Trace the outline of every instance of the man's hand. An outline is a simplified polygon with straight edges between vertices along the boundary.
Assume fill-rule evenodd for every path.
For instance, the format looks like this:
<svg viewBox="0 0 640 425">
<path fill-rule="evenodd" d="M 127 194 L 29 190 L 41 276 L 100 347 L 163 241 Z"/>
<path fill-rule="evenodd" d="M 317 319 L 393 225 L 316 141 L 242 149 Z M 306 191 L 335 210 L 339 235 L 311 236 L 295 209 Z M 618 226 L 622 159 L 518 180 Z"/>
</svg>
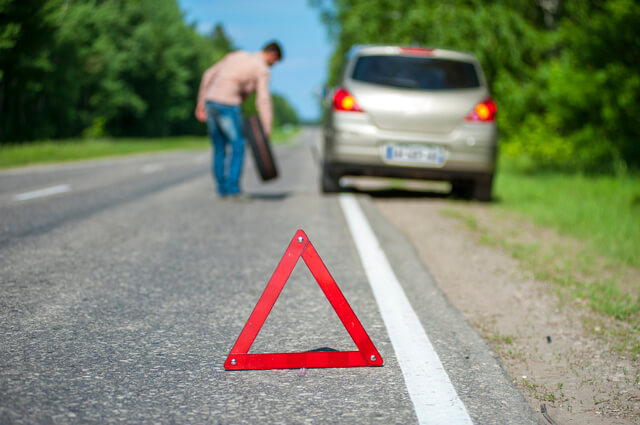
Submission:
<svg viewBox="0 0 640 425">
<path fill-rule="evenodd" d="M 197 120 L 204 123 L 207 119 L 207 114 L 204 105 L 202 105 L 198 104 L 195 110 L 195 116 Z"/>
</svg>

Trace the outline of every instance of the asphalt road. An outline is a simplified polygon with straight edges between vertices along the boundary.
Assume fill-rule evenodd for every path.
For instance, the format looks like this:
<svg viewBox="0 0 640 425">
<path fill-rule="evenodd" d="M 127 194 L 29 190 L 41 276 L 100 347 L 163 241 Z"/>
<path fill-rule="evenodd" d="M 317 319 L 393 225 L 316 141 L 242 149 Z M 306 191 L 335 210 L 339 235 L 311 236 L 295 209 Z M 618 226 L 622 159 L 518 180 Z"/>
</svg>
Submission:
<svg viewBox="0 0 640 425">
<path fill-rule="evenodd" d="M 315 149 L 320 133 L 306 129 L 293 145 L 276 148 L 282 177 L 265 185 L 258 181 L 250 158 L 245 164 L 244 187 L 252 198 L 247 202 L 231 202 L 214 197 L 207 152 L 183 152 L 27 168 L 0 173 L 0 424 L 115 423 L 197 423 L 230 424 L 283 423 L 416 424 L 425 406 L 416 406 L 406 383 L 412 379 L 412 368 L 403 368 L 370 282 L 338 196 L 320 196 Z M 249 371 L 225 371 L 222 365 L 294 234 L 299 227 L 305 231 L 385 361 L 384 367 Z M 471 420 L 477 424 L 534 424 L 536 419 L 483 340 L 446 301 L 406 240 L 379 215 L 365 194 L 356 199 Z M 322 350 L 356 350 L 353 343 L 303 262 L 299 262 L 251 349 L 252 353 Z M 424 391 L 439 392 L 439 387 L 425 378 Z"/>
</svg>

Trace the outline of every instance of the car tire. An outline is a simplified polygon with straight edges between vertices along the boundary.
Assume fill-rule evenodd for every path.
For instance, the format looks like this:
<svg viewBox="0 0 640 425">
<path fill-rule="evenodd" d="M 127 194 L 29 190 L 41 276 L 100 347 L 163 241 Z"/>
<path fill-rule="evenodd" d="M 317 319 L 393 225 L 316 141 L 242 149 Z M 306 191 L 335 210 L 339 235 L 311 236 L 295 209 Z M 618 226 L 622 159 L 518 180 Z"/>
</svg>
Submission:
<svg viewBox="0 0 640 425">
<path fill-rule="evenodd" d="M 465 199 L 469 200 L 473 197 L 474 187 L 473 183 L 467 180 L 452 180 L 451 183 L 451 197 L 459 199 Z"/>
<path fill-rule="evenodd" d="M 337 193 L 341 191 L 341 188 L 339 182 L 341 176 L 336 176 L 331 172 L 331 168 L 327 165 L 323 165 L 322 172 L 321 185 L 322 193 Z"/>
<path fill-rule="evenodd" d="M 473 198 L 480 201 L 484 202 L 488 202 L 492 201 L 492 187 L 493 175 L 489 175 L 484 177 L 478 178 L 473 182 Z"/>
</svg>

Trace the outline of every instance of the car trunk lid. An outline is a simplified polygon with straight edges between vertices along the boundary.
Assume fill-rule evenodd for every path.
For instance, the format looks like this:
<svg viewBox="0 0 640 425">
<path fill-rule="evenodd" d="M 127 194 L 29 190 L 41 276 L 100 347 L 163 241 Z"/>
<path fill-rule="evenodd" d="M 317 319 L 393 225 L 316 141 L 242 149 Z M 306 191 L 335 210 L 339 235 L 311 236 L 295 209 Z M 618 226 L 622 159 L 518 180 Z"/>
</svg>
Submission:
<svg viewBox="0 0 640 425">
<path fill-rule="evenodd" d="M 448 133 L 462 123 L 469 112 L 488 95 L 478 64 L 473 60 L 463 60 L 456 58 L 434 56 L 433 50 L 416 49 L 401 50 L 401 54 L 372 54 L 359 56 L 350 72 L 351 76 L 347 81 L 347 88 L 364 111 L 369 114 L 374 123 L 382 129 L 434 133 Z"/>
<path fill-rule="evenodd" d="M 373 91 L 364 84 L 355 84 L 349 89 L 360 106 L 370 117 L 374 124 L 382 129 L 414 132 L 437 133 L 449 133 L 465 121 L 467 114 L 472 111 L 475 105 L 488 95 L 487 91 L 483 88 L 432 92 L 392 89 L 377 87 Z"/>
</svg>

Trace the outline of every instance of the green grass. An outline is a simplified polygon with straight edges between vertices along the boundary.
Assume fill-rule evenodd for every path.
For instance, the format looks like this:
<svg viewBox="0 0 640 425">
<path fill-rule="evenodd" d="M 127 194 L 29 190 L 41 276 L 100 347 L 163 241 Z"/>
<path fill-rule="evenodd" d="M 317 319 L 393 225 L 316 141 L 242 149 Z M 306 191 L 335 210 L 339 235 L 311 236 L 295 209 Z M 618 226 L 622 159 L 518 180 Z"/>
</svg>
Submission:
<svg viewBox="0 0 640 425">
<path fill-rule="evenodd" d="M 524 174 L 503 166 L 497 176 L 494 188 L 500 205 L 524 214 L 537 224 L 554 228 L 561 234 L 569 235 L 587 241 L 594 250 L 608 257 L 635 267 L 640 267 L 640 175 L 620 177 L 553 174 Z"/>
<path fill-rule="evenodd" d="M 636 334 L 640 326 L 640 222 L 640 175 L 627 175 L 623 177 L 549 173 L 530 173 L 521 171 L 503 160 L 495 182 L 495 192 L 498 202 L 485 206 L 492 211 L 492 219 L 481 221 L 465 203 L 454 202 L 442 210 L 442 214 L 458 219 L 477 234 L 480 242 L 503 249 L 516 259 L 539 280 L 551 283 L 556 293 L 566 302 L 585 304 L 595 311 L 620 320 L 631 326 L 630 330 L 623 327 L 616 331 L 609 330 L 609 336 L 617 341 L 621 350 L 640 356 L 640 344 Z M 549 235 L 543 236 L 543 228 L 550 228 L 569 238 L 560 238 Z M 526 221 L 535 223 L 535 227 L 525 226 Z"/>
<path fill-rule="evenodd" d="M 590 306 L 595 310 L 637 325 L 640 312 L 640 282 L 622 282 L 622 267 L 640 267 L 640 175 L 628 175 L 624 177 L 553 173 L 548 172 L 535 174 L 520 172 L 507 162 L 501 169 L 497 177 L 495 186 L 499 207 L 518 212 L 538 225 L 552 228 L 562 235 L 570 236 L 586 243 L 584 248 L 574 252 L 563 246 L 536 246 L 510 241 L 501 243 L 517 258 L 524 259 L 539 279 L 555 282 L 564 288 L 571 288 L 573 296 L 587 300 Z"/>
<path fill-rule="evenodd" d="M 105 157 L 183 149 L 193 150 L 208 149 L 210 145 L 209 138 L 200 136 L 183 136 L 181 137 L 151 138 L 146 139 L 136 138 L 85 140 L 81 139 L 52 141 L 44 141 L 21 144 L 13 144 L 0 146 L 0 169 L 34 164 L 60 162 Z M 272 136 L 273 144 L 285 144 L 296 134 L 297 129 L 285 132 L 281 129 L 275 129 Z"/>
<path fill-rule="evenodd" d="M 552 173 L 524 173 L 504 161 L 495 183 L 495 189 L 498 200 L 497 209 L 515 211 L 538 225 L 552 228 L 562 235 L 566 235 L 585 242 L 585 247 L 573 252 L 571 247 L 546 243 L 542 241 L 535 243 L 517 241 L 485 234 L 484 238 L 510 251 L 514 257 L 524 261 L 539 279 L 554 282 L 561 288 L 569 289 L 573 297 L 586 300 L 592 309 L 621 320 L 626 320 L 635 326 L 639 324 L 640 306 L 640 282 L 624 281 L 623 267 L 640 268 L 640 175 L 628 175 L 623 177 Z"/>
<path fill-rule="evenodd" d="M 177 149 L 204 149 L 209 145 L 206 137 L 174 137 L 170 138 L 146 139 L 114 139 L 46 141 L 17 145 L 0 146 L 0 168 L 7 168 L 42 163 L 60 162 L 111 156 L 127 155 L 137 153 L 163 151 Z"/>
</svg>

